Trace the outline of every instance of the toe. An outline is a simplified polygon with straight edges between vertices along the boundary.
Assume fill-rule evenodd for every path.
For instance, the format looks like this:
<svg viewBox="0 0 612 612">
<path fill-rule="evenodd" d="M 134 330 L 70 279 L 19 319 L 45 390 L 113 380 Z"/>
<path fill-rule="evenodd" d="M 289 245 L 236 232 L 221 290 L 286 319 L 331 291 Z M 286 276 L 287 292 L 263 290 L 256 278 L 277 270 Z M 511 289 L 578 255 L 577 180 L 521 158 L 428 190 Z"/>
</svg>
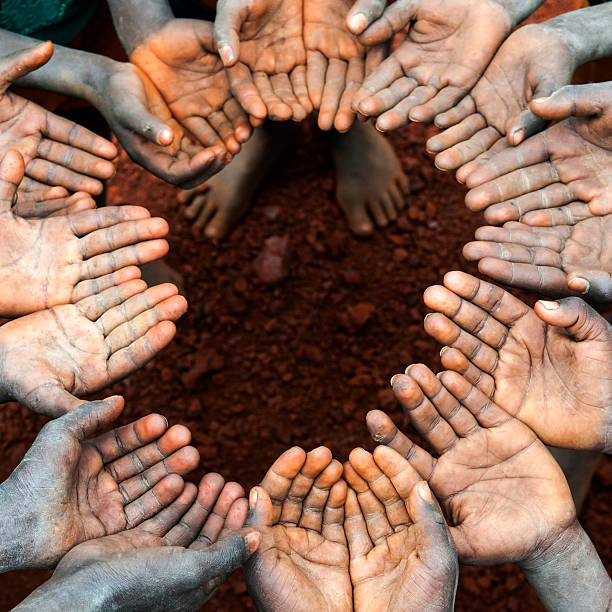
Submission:
<svg viewBox="0 0 612 612">
<path fill-rule="evenodd" d="M 369 202 L 368 207 L 376 223 L 380 227 L 386 227 L 388 224 L 388 219 L 383 209 L 380 201 L 376 200 Z"/>
<path fill-rule="evenodd" d="M 231 228 L 231 222 L 223 212 L 222 210 L 218 210 L 206 227 L 205 232 L 204 231 L 206 237 L 212 240 L 219 240 L 225 237 Z"/>
<path fill-rule="evenodd" d="M 397 179 L 397 183 L 402 194 L 407 195 L 410 193 L 410 183 L 407 175 L 402 172 Z"/>
<path fill-rule="evenodd" d="M 343 207 L 349 228 L 351 232 L 358 236 L 368 236 L 373 233 L 374 227 L 372 222 L 368 215 L 364 205 L 362 204 L 352 207 L 350 210 Z"/>
<path fill-rule="evenodd" d="M 383 193 L 381 199 L 381 206 L 387 217 L 391 221 L 395 221 L 397 218 L 397 212 L 392 199 L 390 193 Z"/>
<path fill-rule="evenodd" d="M 184 213 L 185 217 L 190 220 L 197 219 L 206 203 L 208 199 L 207 195 L 203 194 L 198 194 L 193 197 L 189 205 L 185 208 Z"/>
<path fill-rule="evenodd" d="M 195 221 L 193 227 L 197 232 L 201 232 L 207 225 L 209 221 L 217 209 L 216 205 L 211 197 L 207 202 L 199 214 L 199 215 Z"/>
<path fill-rule="evenodd" d="M 389 194 L 395 207 L 396 211 L 401 211 L 405 207 L 405 203 L 404 198 L 400 189 L 396 183 L 395 183 L 390 186 L 389 190 Z"/>
</svg>

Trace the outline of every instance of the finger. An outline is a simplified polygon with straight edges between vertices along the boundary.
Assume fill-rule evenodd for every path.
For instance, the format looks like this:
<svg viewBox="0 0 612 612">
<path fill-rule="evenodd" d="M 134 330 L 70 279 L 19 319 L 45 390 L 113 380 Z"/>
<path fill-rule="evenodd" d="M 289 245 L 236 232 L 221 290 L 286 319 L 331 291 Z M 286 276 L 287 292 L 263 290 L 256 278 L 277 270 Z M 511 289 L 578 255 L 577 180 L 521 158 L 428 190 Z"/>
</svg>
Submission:
<svg viewBox="0 0 612 612">
<path fill-rule="evenodd" d="M 76 304 L 85 299 L 97 296 L 107 289 L 118 286 L 129 281 L 139 279 L 141 275 L 140 269 L 135 266 L 130 266 L 119 270 L 110 274 L 105 275 L 96 279 L 85 280 L 76 284 L 73 290 L 71 298 L 71 303 Z"/>
<path fill-rule="evenodd" d="M 274 92 L 272 84 L 268 75 L 262 72 L 258 72 L 254 74 L 254 83 L 258 90 L 267 109 L 267 114 L 270 119 L 274 121 L 285 121 L 291 119 L 293 112 L 291 107 L 287 104 Z"/>
<path fill-rule="evenodd" d="M 601 270 L 577 270 L 567 275 L 567 283 L 569 288 L 581 294 L 586 296 L 590 299 L 600 303 L 608 303 L 612 302 L 612 274 Z"/>
<path fill-rule="evenodd" d="M 273 507 L 272 524 L 278 522 L 281 514 L 283 504 L 295 478 L 300 471 L 306 460 L 306 454 L 300 447 L 293 447 L 282 454 L 274 463 L 270 468 L 262 480 L 261 487 L 266 490 L 269 495 Z"/>
<path fill-rule="evenodd" d="M 20 183 L 24 174 L 24 166 L 23 157 L 17 151 L 9 150 L 5 155 L 0 162 L 0 214 L 5 214 L 10 211 Z"/>
<path fill-rule="evenodd" d="M 442 170 L 454 170 L 477 158 L 481 154 L 490 149 L 499 139 L 503 137 L 494 127 L 488 126 L 481 130 L 465 141 L 461 142 L 436 156 L 435 161 L 436 167 Z"/>
<path fill-rule="evenodd" d="M 472 413 L 482 427 L 486 428 L 490 428 L 498 426 L 513 418 L 475 387 L 457 373 L 450 371 L 445 371 L 440 374 L 440 379 L 442 383 L 457 399 L 464 406 Z"/>
<path fill-rule="evenodd" d="M 13 208 L 13 212 L 23 218 L 44 218 L 52 216 L 58 216 L 93 209 L 97 206 L 90 194 L 83 192 L 78 192 L 67 197 L 49 197 L 50 189 L 43 192 L 32 192 L 39 193 L 43 196 L 39 199 L 27 200 L 20 195 L 17 202 Z M 61 191 L 66 191 L 64 188 L 58 187 Z"/>
<path fill-rule="evenodd" d="M 345 479 L 352 490 L 356 492 L 360 508 L 366 522 L 367 529 L 370 539 L 375 546 L 393 533 L 393 529 L 387 518 L 384 505 L 379 501 L 368 485 L 367 481 L 360 476 L 353 464 L 356 460 L 356 456 L 365 454 L 372 455 L 363 449 L 354 449 L 349 456 L 349 461 L 345 465 L 344 473 Z"/>
<path fill-rule="evenodd" d="M 466 93 L 464 89 L 458 87 L 446 86 L 437 92 L 435 96 L 422 105 L 417 105 L 413 107 L 409 114 L 410 120 L 414 122 L 431 123 L 435 117 L 453 107 Z"/>
<path fill-rule="evenodd" d="M 213 34 L 214 42 L 224 65 L 231 66 L 236 62 L 239 56 L 239 50 L 240 42 L 239 33 L 248 15 L 248 7 L 244 4 L 234 4 L 227 2 L 220 2 L 217 8 Z"/>
<path fill-rule="evenodd" d="M 75 236 L 82 237 L 97 230 L 113 226 L 120 223 L 150 218 L 150 213 L 145 207 L 125 205 L 123 206 L 110 206 L 88 211 L 70 216 L 68 220 L 70 228 Z"/>
<path fill-rule="evenodd" d="M 294 478 L 283 502 L 281 511 L 280 522 L 284 524 L 294 525 L 298 524 L 303 511 L 303 504 L 316 479 L 322 471 L 329 466 L 332 461 L 331 451 L 324 447 L 319 447 L 307 453 L 305 461 L 299 472 Z"/>
<path fill-rule="evenodd" d="M 122 127 L 128 131 L 162 147 L 172 144 L 177 136 L 169 125 L 154 115 L 137 99 L 132 97 L 131 104 L 121 106 L 117 111 L 117 119 Z"/>
<path fill-rule="evenodd" d="M 345 83 L 345 87 L 340 99 L 334 122 L 334 127 L 338 132 L 343 133 L 347 132 L 353 124 L 355 119 L 355 113 L 352 108 L 352 102 L 355 94 L 358 90 L 363 80 L 364 73 L 363 70 L 363 59 L 354 57 L 349 60 Z"/>
<path fill-rule="evenodd" d="M 144 495 L 124 506 L 124 512 L 126 519 L 126 529 L 130 529 L 140 524 L 144 521 L 152 517 L 175 500 L 183 490 L 184 486 L 184 481 L 178 474 L 172 474 L 167 476 L 144 494 Z"/>
<path fill-rule="evenodd" d="M 47 62 L 51 57 L 53 53 L 53 45 L 50 41 L 46 41 L 29 48 L 11 53 L 3 57 L 0 63 L 0 95 L 7 91 L 10 85 L 20 78 L 39 68 Z"/>
<path fill-rule="evenodd" d="M 235 482 L 230 482 L 225 484 L 214 506 L 210 512 L 196 540 L 196 541 L 208 546 L 214 544 L 218 539 L 225 525 L 228 514 L 234 503 L 239 499 L 244 497 L 245 492 L 241 485 Z"/>
<path fill-rule="evenodd" d="M 345 513 L 344 526 L 351 562 L 365 556 L 371 551 L 373 547 L 361 509 L 355 491 L 349 488 L 347 492 L 347 496 L 345 506 Z"/>
<path fill-rule="evenodd" d="M 163 415 L 150 414 L 130 424 L 108 432 L 91 441 L 92 446 L 99 452 L 105 465 L 105 469 L 118 483 L 127 480 L 171 456 L 180 449 L 187 447 L 191 440 L 191 431 L 183 425 L 175 425 L 169 428 L 167 420 Z"/>
<path fill-rule="evenodd" d="M 270 82 L 275 93 L 285 104 L 291 108 L 293 121 L 299 122 L 306 118 L 307 114 L 306 110 L 300 104 L 293 91 L 291 82 L 287 74 L 278 74 L 270 76 Z"/>
<path fill-rule="evenodd" d="M 448 347 L 444 347 L 441 351 L 441 362 L 444 369 L 456 371 L 472 384 L 478 388 L 486 395 L 492 398 L 496 389 L 494 378 L 478 368 L 462 353 L 456 349 Z"/>
<path fill-rule="evenodd" d="M 91 177 L 95 177 L 103 180 L 112 178 L 115 174 L 116 170 L 113 163 L 78 148 L 45 138 L 41 138 L 37 148 L 37 153 L 40 158 L 61 166 L 68 168 L 76 173 Z"/>
<path fill-rule="evenodd" d="M 429 139 L 426 144 L 427 151 L 431 153 L 440 153 L 470 139 L 473 136 L 487 127 L 484 117 L 478 113 L 473 113 L 456 124 L 453 125 L 441 133 Z"/>
<path fill-rule="evenodd" d="M 357 111 L 371 117 L 377 116 L 384 112 L 393 108 L 410 95 L 414 91 L 417 86 L 417 81 L 409 77 L 400 77 L 394 81 L 387 87 L 380 90 L 374 95 L 370 96 L 366 94 L 361 95 L 357 92 L 353 104 L 353 108 Z"/>
<path fill-rule="evenodd" d="M 86 402 L 80 400 L 64 389 L 62 385 L 55 381 L 51 382 L 38 385 L 24 393 L 16 393 L 15 399 L 32 411 L 41 414 L 54 418 L 56 418 L 73 410 Z"/>
<path fill-rule="evenodd" d="M 239 63 L 227 70 L 228 79 L 231 91 L 239 103 L 249 115 L 258 119 L 262 120 L 267 117 L 267 108 L 254 82 L 254 78 L 248 67 L 241 63 Z"/>
<path fill-rule="evenodd" d="M 328 500 L 332 486 L 337 483 L 342 476 L 343 470 L 342 464 L 336 460 L 332 460 L 328 466 L 318 475 L 303 502 L 302 513 L 297 526 L 322 533 L 323 516 L 326 509 Z"/>
<path fill-rule="evenodd" d="M 435 117 L 435 124 L 438 128 L 446 130 L 450 127 L 458 124 L 476 113 L 476 106 L 474 100 L 471 95 L 467 95 L 452 108 L 444 112 L 442 112 Z"/>
<path fill-rule="evenodd" d="M 339 480 L 331 487 L 323 515 L 322 534 L 325 540 L 341 544 L 346 545 L 346 539 L 344 527 L 344 520 L 345 506 L 348 489 L 344 480 Z"/>
<path fill-rule="evenodd" d="M 581 221 L 591 218 L 593 214 L 590 209 L 589 205 L 581 202 L 572 202 L 569 204 L 547 210 L 536 210 L 526 213 L 522 218 L 522 222 L 528 225 L 544 227 L 551 227 L 565 225 L 574 225 Z M 488 210 L 484 213 L 486 218 Z"/>
<path fill-rule="evenodd" d="M 408 507 L 407 501 L 409 493 L 416 483 L 422 480 L 420 476 L 407 460 L 390 447 L 380 445 L 373 452 L 374 459 L 387 478 L 388 478 L 404 506 L 404 520 L 403 524 L 408 525 L 412 522 L 410 515 L 406 510 Z"/>
<path fill-rule="evenodd" d="M 235 98 L 231 98 L 223 105 L 223 111 L 226 117 L 230 120 L 232 125 L 233 137 L 239 144 L 247 142 L 253 132 L 246 113 Z M 234 150 L 230 148 L 230 136 L 225 141 L 226 146 L 231 153 L 237 154 L 241 148 Z"/>
<path fill-rule="evenodd" d="M 349 12 L 346 19 L 347 28 L 355 35 L 359 35 L 380 16 L 382 15 L 386 5 L 386 0 L 357 0 Z"/>
<path fill-rule="evenodd" d="M 428 479 L 433 470 L 435 463 L 433 457 L 426 451 L 414 443 L 396 427 L 392 420 L 383 411 L 373 410 L 366 415 L 366 423 L 369 431 L 374 441 L 378 443 L 389 447 L 396 451 L 410 463 L 422 478 Z"/>
<path fill-rule="evenodd" d="M 53 426 L 71 434 L 77 441 L 83 441 L 87 438 L 106 426 L 110 425 L 118 418 L 122 411 L 124 406 L 124 401 L 122 397 L 118 396 L 114 396 L 105 399 L 84 403 L 55 421 Z"/>
<path fill-rule="evenodd" d="M 325 83 L 321 99 L 318 121 L 318 125 L 321 130 L 327 131 L 332 129 L 342 94 L 345 86 L 348 64 L 343 60 L 332 58 L 329 62 L 325 79 Z"/>
<path fill-rule="evenodd" d="M 568 334 L 577 342 L 598 341 L 609 343 L 612 326 L 596 311 L 580 298 L 571 297 L 555 302 L 538 301 L 534 308 L 540 319 L 553 326 L 566 329 Z"/>
<path fill-rule="evenodd" d="M 327 60 L 321 52 L 317 51 L 307 51 L 306 78 L 309 97 L 315 110 L 319 109 L 321 105 L 327 70 Z"/>
<path fill-rule="evenodd" d="M 98 294 L 83 299 L 76 304 L 80 312 L 91 321 L 96 321 L 106 310 L 117 306 L 136 295 L 143 293 L 147 287 L 146 282 L 140 279 L 134 279 L 104 290 Z"/>
<path fill-rule="evenodd" d="M 508 222 L 502 227 L 485 226 L 477 229 L 474 236 L 479 240 L 497 243 L 507 242 L 511 245 L 523 247 L 530 247 L 557 254 L 563 250 L 572 230 L 569 226 L 557 226 L 553 231 L 546 228 L 535 228 L 516 222 Z M 510 253 L 502 253 L 499 258 L 506 259 L 511 259 Z M 535 250 L 532 259 L 536 261 L 537 257 Z"/>
<path fill-rule="evenodd" d="M 381 43 L 392 38 L 392 36 L 402 30 L 414 19 L 415 3 L 411 2 L 395 2 L 387 7 L 382 16 L 368 27 L 360 36 L 360 41 L 369 46 Z"/>
<path fill-rule="evenodd" d="M 408 375 L 397 375 L 393 377 L 392 382 L 393 392 L 413 424 L 422 436 L 428 441 L 438 454 L 442 454 L 454 446 L 458 440 L 457 436 L 451 427 L 442 417 L 437 408 L 427 396 L 417 380 L 410 375 L 411 369 L 407 369 Z M 422 365 L 428 376 L 435 379 L 435 375 Z M 429 390 L 434 386 L 431 381 L 427 381 L 427 386 Z"/>
<path fill-rule="evenodd" d="M 216 112 L 211 112 L 206 118 L 199 116 L 190 117 L 184 121 L 184 125 L 200 144 L 205 148 L 209 148 L 214 152 L 215 156 L 224 156 L 226 153 L 226 149 L 222 140 L 229 139 L 233 132 L 230 122 L 221 110 Z M 235 144 L 232 138 L 232 144 Z"/>
<path fill-rule="evenodd" d="M 236 530 L 244 527 L 248 515 L 249 505 L 249 500 L 245 497 L 241 497 L 234 502 L 229 511 L 226 519 L 224 528 Z"/>
<path fill-rule="evenodd" d="M 602 114 L 606 107 L 599 94 L 603 91 L 601 84 L 591 84 L 589 85 L 567 85 L 559 89 L 547 97 L 536 96 L 530 103 L 530 109 L 540 117 L 547 120 L 558 121 L 572 116 L 581 117 L 588 117 Z"/>
<path fill-rule="evenodd" d="M 377 463 L 374 456 L 368 453 L 356 449 L 350 456 L 350 461 L 353 468 L 367 483 L 369 489 L 377 500 L 383 505 L 389 525 L 395 530 L 398 526 L 409 524 L 410 520 L 406 510 L 404 502 L 396 490 L 392 482 Z M 405 462 L 398 454 L 397 456 Z"/>
<path fill-rule="evenodd" d="M 377 120 L 376 127 L 381 131 L 390 131 L 406 125 L 411 122 L 410 115 L 414 107 L 421 105 L 428 101 L 435 96 L 436 90 L 430 86 L 417 86 L 411 94 L 400 102 L 392 109 L 380 115 Z"/>
<path fill-rule="evenodd" d="M 182 518 L 194 502 L 197 492 L 197 488 L 191 483 L 185 483 L 184 489 L 174 501 L 151 518 L 145 521 L 140 525 L 140 529 L 161 538 L 165 538 L 166 533 L 182 522 Z"/>
<path fill-rule="evenodd" d="M 313 106 L 308 93 L 308 89 L 306 73 L 306 66 L 300 65 L 294 68 L 290 75 L 291 85 L 294 93 L 300 105 L 308 115 L 312 112 Z"/>
</svg>

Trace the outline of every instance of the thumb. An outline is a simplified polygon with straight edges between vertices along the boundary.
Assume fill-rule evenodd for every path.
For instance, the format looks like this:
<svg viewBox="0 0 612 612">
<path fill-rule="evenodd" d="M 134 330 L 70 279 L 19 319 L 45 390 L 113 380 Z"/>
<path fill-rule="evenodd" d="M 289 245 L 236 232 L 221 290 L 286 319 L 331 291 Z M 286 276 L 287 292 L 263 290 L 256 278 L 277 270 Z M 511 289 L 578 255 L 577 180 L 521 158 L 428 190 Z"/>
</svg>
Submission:
<svg viewBox="0 0 612 612">
<path fill-rule="evenodd" d="M 246 527 L 252 527 L 256 529 L 261 529 L 273 525 L 273 506 L 268 492 L 262 487 L 258 486 L 252 488 L 249 497 L 249 510 L 245 524 Z"/>
<path fill-rule="evenodd" d="M 120 415 L 124 406 L 124 399 L 120 396 L 113 396 L 106 399 L 83 403 L 70 412 L 59 418 L 55 422 L 79 441 L 83 441 L 92 435 L 111 425 Z"/>
<path fill-rule="evenodd" d="M 225 0 L 221 0 L 217 5 L 217 13 L 214 25 L 214 30 L 213 37 L 223 64 L 227 67 L 233 66 L 238 61 L 240 40 L 239 37 L 239 32 L 243 24 L 247 17 L 248 7 L 243 3 L 238 3 Z"/>
<path fill-rule="evenodd" d="M 193 19 L 194 20 L 189 20 L 192 25 L 195 34 L 202 49 L 208 53 L 216 53 L 216 49 L 213 38 L 213 24 L 208 21 Z"/>
<path fill-rule="evenodd" d="M 16 201 L 17 193 L 17 189 L 23 178 L 25 168 L 23 158 L 20 153 L 14 150 L 9 150 L 4 156 L 0 162 L 0 214 L 8 213 Z"/>
<path fill-rule="evenodd" d="M 261 537 L 257 531 L 246 529 L 226 530 L 219 538 L 215 544 L 210 546 L 207 550 L 198 553 L 200 558 L 201 583 L 209 583 L 213 580 L 215 589 L 225 578 L 246 561 L 258 548 Z"/>
<path fill-rule="evenodd" d="M 537 115 L 547 120 L 561 120 L 572 116 L 583 117 L 601 114 L 604 109 L 600 96 L 601 88 L 598 83 L 590 85 L 566 85 L 545 98 L 540 94 L 535 96 L 530 105 L 531 110 Z"/>
<path fill-rule="evenodd" d="M 417 543 L 417 552 L 419 557 L 428 568 L 437 574 L 446 576 L 450 579 L 454 575 L 456 581 L 457 569 L 457 555 L 445 520 L 441 509 L 437 501 L 434 497 L 426 481 L 420 481 L 412 487 L 408 499 L 408 511 L 411 518 L 418 530 Z"/>
<path fill-rule="evenodd" d="M 601 303 L 608 303 L 612 302 L 612 274 L 599 270 L 585 270 L 570 273 L 567 277 L 567 282 L 569 288 L 582 294 L 596 302 Z"/>
<path fill-rule="evenodd" d="M 381 16 L 386 6 L 386 0 L 357 0 L 352 8 L 349 12 L 346 20 L 347 28 L 355 35 L 359 35 L 376 19 Z"/>
<path fill-rule="evenodd" d="M 570 335 L 577 342 L 601 339 L 609 340 L 611 333 L 611 327 L 609 323 L 583 300 L 575 296 L 557 301 L 550 301 L 540 300 L 536 302 L 534 309 L 539 318 L 551 325 L 558 327 L 565 328 Z"/>
<path fill-rule="evenodd" d="M 27 49 L 14 52 L 4 57 L 0 61 L 0 94 L 3 94 L 9 87 L 13 83 L 20 78 L 37 69 L 49 61 L 53 53 L 53 44 L 49 41 L 45 41 Z"/>
<path fill-rule="evenodd" d="M 144 138 L 161 146 L 168 146 L 174 141 L 174 134 L 171 128 L 164 122 L 151 113 L 141 104 L 135 104 L 131 103 L 128 109 L 120 113 L 123 126 L 130 131 L 139 135 Z"/>
</svg>

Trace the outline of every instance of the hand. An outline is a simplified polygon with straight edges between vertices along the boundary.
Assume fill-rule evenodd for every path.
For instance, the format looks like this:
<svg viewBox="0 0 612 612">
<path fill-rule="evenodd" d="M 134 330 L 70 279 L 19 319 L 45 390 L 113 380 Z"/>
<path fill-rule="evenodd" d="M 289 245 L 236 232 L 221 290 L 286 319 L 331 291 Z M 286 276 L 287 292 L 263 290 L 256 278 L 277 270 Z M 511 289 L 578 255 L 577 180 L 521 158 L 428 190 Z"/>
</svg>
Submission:
<svg viewBox="0 0 612 612">
<path fill-rule="evenodd" d="M 47 190 L 30 192 L 18 192 L 17 202 L 12 206 L 11 211 L 17 216 L 27 219 L 41 219 L 49 217 L 68 215 L 68 214 L 96 208 L 96 203 L 87 192 L 77 192 L 71 195 L 67 195 L 67 191 L 62 188 L 55 187 Z"/>
<path fill-rule="evenodd" d="M 151 219 L 147 210 L 139 207 L 126 206 L 89 210 L 48 219 L 28 220 L 15 216 L 10 207 L 16 195 L 16 187 L 23 176 L 23 160 L 19 154 L 10 150 L 0 162 L 0 229 L 3 239 L 0 249 L 0 315 L 11 317 L 29 313 L 58 305 L 74 303 L 115 285 L 118 280 L 134 278 L 133 271 L 124 271 L 127 267 L 157 259 L 167 253 L 168 243 L 161 238 L 168 233 L 168 225 L 162 218 Z"/>
<path fill-rule="evenodd" d="M 533 309 L 500 288 L 460 272 L 451 272 L 445 275 L 444 286 L 430 287 L 425 293 L 425 304 L 437 312 L 425 318 L 425 331 L 451 350 L 442 350 L 443 367 L 458 371 L 505 411 L 525 423 L 547 444 L 567 448 L 610 451 L 612 447 L 612 328 L 604 319 L 578 298 L 568 298 L 557 303 L 538 301 Z"/>
<path fill-rule="evenodd" d="M 152 173 L 170 183 L 186 188 L 198 185 L 223 168 L 227 160 L 224 151 L 221 155 L 219 149 L 205 148 L 193 141 L 174 118 L 160 94 L 145 74 L 133 64 L 107 60 L 90 101 L 102 113 L 121 144 L 134 161 Z"/>
<path fill-rule="evenodd" d="M 294 447 L 283 454 L 271 467 L 260 486 L 251 491 L 250 503 L 252 510 L 246 525 L 261 532 L 261 543 L 256 553 L 245 565 L 244 571 L 248 589 L 259 610 L 274 611 L 288 610 L 301 611 L 326 610 L 330 612 L 342 612 L 352 610 L 352 602 L 348 552 L 343 526 L 346 485 L 341 479 L 342 465 L 331 458 L 331 451 L 321 446 L 307 454 L 300 448 Z"/>
<path fill-rule="evenodd" d="M 19 318 L 0 327 L 0 387 L 4 394 L 2 401 L 15 400 L 34 411 L 54 417 L 64 414 L 82 403 L 74 397 L 96 392 L 118 381 L 143 366 L 171 341 L 176 331 L 173 321 L 179 318 L 187 309 L 186 302 L 174 285 L 166 284 L 147 289 L 143 280 L 130 280 L 83 298 L 74 304 L 58 306 Z M 135 268 L 126 270 L 126 275 L 133 276 Z"/>
<path fill-rule="evenodd" d="M 368 612 L 402 610 L 453 611 L 458 574 L 457 556 L 447 532 L 447 526 L 438 504 L 427 485 L 404 458 L 388 447 L 378 446 L 373 455 L 362 449 L 353 450 L 345 467 L 345 476 L 349 485 L 346 506 L 345 527 L 350 553 L 350 571 L 353 588 L 354 610 Z"/>
<path fill-rule="evenodd" d="M 437 167 L 444 170 L 454 170 L 473 160 L 479 155 L 486 152 L 498 140 L 505 137 L 511 145 L 517 145 L 527 137 L 545 128 L 547 122 L 529 110 L 530 100 L 549 95 L 559 88 L 570 83 L 576 66 L 571 50 L 561 31 L 544 23 L 524 26 L 515 31 L 503 44 L 471 92 L 454 108 L 436 117 L 436 125 L 447 130 L 429 139 L 427 143 L 427 151 L 437 154 L 435 162 Z"/>
<path fill-rule="evenodd" d="M 274 120 L 283 121 L 290 119 L 301 121 L 313 110 L 306 87 L 306 54 L 303 41 L 303 0 L 219 0 L 217 7 L 217 14 L 214 27 L 214 38 L 221 58 L 228 71 L 228 77 L 232 91 L 244 109 L 259 122 L 267 116 Z"/>
<path fill-rule="evenodd" d="M 4 546 L 17 542 L 9 569 L 52 567 L 72 548 L 82 542 L 133 528 L 158 512 L 176 498 L 183 489 L 184 483 L 180 475 L 195 469 L 200 458 L 195 448 L 187 446 L 191 437 L 188 429 L 182 426 L 169 427 L 166 418 L 153 414 L 89 440 L 87 438 L 112 424 L 119 416 L 123 408 L 123 399 L 118 396 L 100 401 L 85 403 L 72 412 L 46 424 L 19 465 L 0 487 L 5 521 L 18 516 L 17 528 L 3 529 Z"/>
<path fill-rule="evenodd" d="M 612 214 L 601 217 L 592 217 L 572 225 L 557 225 L 547 228 L 531 227 L 522 223 L 508 222 L 502 227 L 481 227 L 476 232 L 477 242 L 468 243 L 462 251 L 468 261 L 478 261 L 479 271 L 503 283 L 555 296 L 582 294 L 595 301 L 604 302 L 612 301 Z"/>
<path fill-rule="evenodd" d="M 455 372 L 443 372 L 437 378 L 426 366 L 414 365 L 407 370 L 408 375 L 396 375 L 392 380 L 394 393 L 418 431 L 436 452 L 437 459 L 411 441 L 398 430 L 388 416 L 378 411 L 370 412 L 367 418 L 368 426 L 374 439 L 389 446 L 404 456 L 422 477 L 427 479 L 433 492 L 441 501 L 450 524 L 450 532 L 456 545 L 460 562 L 471 564 L 492 564 L 532 560 L 548 550 L 564 532 L 575 524 L 576 516 L 571 494 L 561 470 L 546 448 L 531 429 L 504 411 L 488 397 Z"/>
<path fill-rule="evenodd" d="M 26 166 L 25 172 L 27 176 L 48 188 L 54 184 L 73 191 L 83 191 L 93 194 L 100 194 L 103 190 L 102 180 L 111 178 L 116 171 L 111 161 L 117 154 L 116 146 L 90 131 L 39 106 L 7 90 L 14 81 L 45 64 L 53 54 L 53 46 L 49 41 L 28 49 L 0 58 L 0 156 L 4 156 L 8 150 L 16 150 L 23 156 Z"/>
<path fill-rule="evenodd" d="M 211 23 L 199 20 L 173 19 L 165 24 L 156 32 L 151 35 L 132 52 L 130 60 L 144 72 L 161 94 L 176 120 L 195 137 L 203 147 L 211 147 L 217 156 L 224 156 L 227 150 L 231 155 L 240 152 L 240 145 L 250 137 L 251 131 L 246 114 L 231 93 L 223 65 L 215 50 Z"/>
<path fill-rule="evenodd" d="M 510 220 L 520 220 L 530 225 L 571 224 L 594 215 L 612 214 L 612 178 L 612 84 L 603 84 L 564 87 L 546 99 L 534 100 L 530 107 L 542 119 L 559 121 L 543 132 L 528 139 L 519 146 L 488 156 L 483 156 L 462 168 L 461 178 L 471 190 L 466 197 L 466 205 L 472 210 L 484 210 L 487 221 L 495 224 Z"/>
<path fill-rule="evenodd" d="M 410 25 L 405 41 L 365 81 L 353 104 L 355 110 L 366 116 L 378 116 L 376 127 L 383 132 L 396 129 L 412 121 L 429 122 L 437 115 L 451 108 L 468 93 L 483 73 L 489 62 L 514 25 L 512 15 L 496 0 L 431 0 L 427 1 L 397 0 L 386 9 L 381 18 L 368 27 L 360 36 L 360 41 L 369 46 L 387 41 L 396 33 Z"/>
</svg>

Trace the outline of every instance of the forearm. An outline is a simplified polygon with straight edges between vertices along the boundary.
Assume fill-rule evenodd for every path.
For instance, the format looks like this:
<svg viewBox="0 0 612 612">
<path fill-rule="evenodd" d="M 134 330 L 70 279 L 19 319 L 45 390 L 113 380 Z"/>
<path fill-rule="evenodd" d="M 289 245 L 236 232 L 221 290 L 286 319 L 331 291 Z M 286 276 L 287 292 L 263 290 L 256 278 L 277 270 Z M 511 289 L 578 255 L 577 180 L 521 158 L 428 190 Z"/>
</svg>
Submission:
<svg viewBox="0 0 612 612">
<path fill-rule="evenodd" d="M 31 567 L 32 547 L 28 535 L 31 531 L 27 515 L 20 509 L 15 506 L 15 495 L 10 493 L 10 484 L 6 481 L 0 485 L 0 573 Z"/>
<path fill-rule="evenodd" d="M 539 6 L 543 4 L 545 0 L 498 0 L 498 3 L 504 7 L 512 18 L 513 26 L 516 26 L 533 13 Z"/>
<path fill-rule="evenodd" d="M 141 44 L 151 33 L 157 30 L 174 17 L 171 9 L 167 0 L 108 0 L 117 33 L 129 57 L 135 48 Z"/>
<path fill-rule="evenodd" d="M 577 521 L 546 551 L 535 559 L 521 563 L 520 567 L 542 602 L 549 611 L 602 612 L 609 610 L 612 604 L 612 583 L 591 541 Z"/>
<path fill-rule="evenodd" d="M 604 4 L 566 13 L 541 24 L 542 27 L 554 29 L 567 43 L 571 51 L 577 67 L 590 61 L 606 58 L 612 55 L 612 37 L 610 33 L 612 26 L 612 3 L 608 2 Z"/>
<path fill-rule="evenodd" d="M 17 81 L 19 85 L 43 89 L 83 99 L 91 102 L 95 92 L 100 90 L 100 83 L 109 66 L 113 61 L 102 56 L 60 46 L 55 46 L 53 55 L 48 63 Z M 2 29 L 0 39 L 0 55 L 5 55 L 34 46 L 41 41 L 4 30 Z"/>
</svg>

